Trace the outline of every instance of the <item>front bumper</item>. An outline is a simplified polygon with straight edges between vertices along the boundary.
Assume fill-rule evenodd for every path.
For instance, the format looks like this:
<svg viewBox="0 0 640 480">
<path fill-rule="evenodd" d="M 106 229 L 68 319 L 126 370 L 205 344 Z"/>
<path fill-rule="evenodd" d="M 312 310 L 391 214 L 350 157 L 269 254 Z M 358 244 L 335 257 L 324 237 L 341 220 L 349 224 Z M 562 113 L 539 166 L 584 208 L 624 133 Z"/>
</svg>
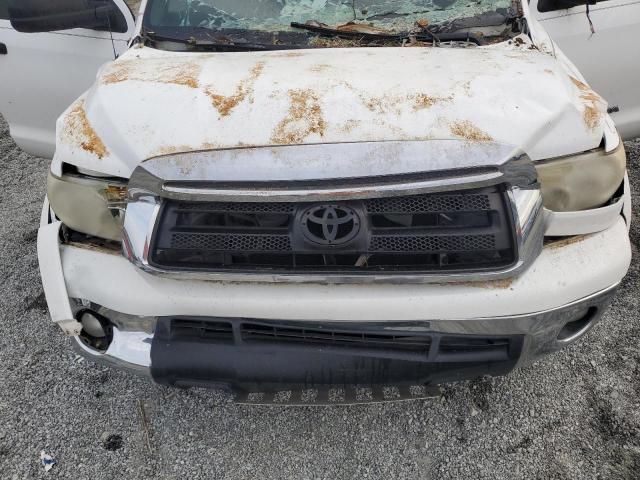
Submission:
<svg viewBox="0 0 640 480">
<path fill-rule="evenodd" d="M 556 309 L 506 317 L 427 321 L 289 321 L 180 315 L 155 317 L 136 317 L 115 312 L 95 304 L 78 305 L 78 309 L 88 308 L 112 320 L 115 325 L 113 342 L 103 355 L 87 347 L 76 336 L 76 347 L 81 354 L 96 361 L 151 376 L 156 382 L 176 386 L 226 386 L 243 391 L 263 391 L 323 385 L 420 385 L 473 378 L 484 375 L 503 375 L 544 355 L 560 349 L 581 337 L 599 320 L 614 296 L 615 286 Z M 397 342 L 385 343 L 392 335 L 396 338 L 411 334 L 412 341 L 426 345 L 422 351 Z M 244 334 L 248 331 L 254 333 L 258 325 L 258 340 Z M 355 333 L 363 336 L 354 341 Z"/>
<path fill-rule="evenodd" d="M 438 352 L 432 348 L 424 358 L 411 365 L 412 379 L 380 376 L 379 381 L 439 381 L 464 378 L 485 373 L 500 374 L 531 362 L 541 355 L 558 349 L 578 339 L 599 319 L 630 264 L 631 253 L 626 224 L 621 216 L 611 227 L 600 232 L 547 245 L 529 269 L 513 279 L 480 282 L 394 285 L 390 284 L 356 285 L 263 283 L 184 280 L 155 276 L 141 271 L 119 254 L 85 245 L 59 243 L 60 222 L 51 223 L 43 217 L 38 239 L 38 250 L 44 289 L 52 318 L 69 335 L 79 335 L 82 326 L 76 319 L 78 312 L 88 308 L 102 314 L 114 323 L 114 338 L 106 352 L 100 353 L 88 348 L 76 337 L 77 350 L 89 358 L 145 374 L 152 373 L 159 342 L 154 332 L 160 321 L 179 316 L 206 320 L 215 317 L 238 323 L 245 319 L 339 325 L 356 328 L 395 328 L 408 323 L 434 338 L 449 335 L 468 337 L 512 337 L 520 339 L 517 354 L 498 364 L 471 357 L 463 366 L 444 368 L 441 362 L 433 368 Z M 246 358 L 253 358 L 255 365 L 268 363 L 271 357 L 273 365 L 295 362 L 297 357 L 321 369 L 350 368 L 363 362 L 362 352 L 350 352 L 348 363 L 334 364 L 335 351 L 306 349 L 285 353 L 281 348 L 264 352 L 242 350 L 241 343 L 218 359 L 217 365 L 224 363 L 224 374 L 207 366 L 215 351 L 197 342 L 168 348 L 162 358 L 164 373 L 153 372 L 155 380 L 172 384 L 201 384 L 223 383 L 250 388 L 260 381 L 260 370 L 246 369 Z M 318 378 L 314 369 L 308 377 L 299 371 L 277 378 L 271 370 L 268 375 L 274 383 L 307 383 L 310 378 Z M 366 358 L 375 360 L 367 370 L 391 365 L 397 358 L 374 353 Z M 189 362 L 166 362 L 167 358 L 183 358 L 195 345 L 200 349 Z M 401 371 L 393 364 L 389 372 Z M 566 329 L 566 323 L 574 321 L 573 327 Z"/>
</svg>

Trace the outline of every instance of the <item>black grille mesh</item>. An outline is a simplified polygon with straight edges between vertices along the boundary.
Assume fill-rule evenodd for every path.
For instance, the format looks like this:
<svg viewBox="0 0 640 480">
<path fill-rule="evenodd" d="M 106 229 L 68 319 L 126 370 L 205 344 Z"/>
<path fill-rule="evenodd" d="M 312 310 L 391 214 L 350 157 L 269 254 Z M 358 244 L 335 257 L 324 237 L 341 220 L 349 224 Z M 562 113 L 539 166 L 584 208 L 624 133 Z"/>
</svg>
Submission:
<svg viewBox="0 0 640 480">
<path fill-rule="evenodd" d="M 409 213 L 432 212 L 476 211 L 490 210 L 491 206 L 488 194 L 470 194 L 468 195 L 428 195 L 373 199 L 366 201 L 366 206 L 369 213 Z"/>
<path fill-rule="evenodd" d="M 211 250 L 222 251 L 226 250 L 231 251 L 286 251 L 290 250 L 290 241 L 288 235 L 261 235 L 227 234 L 177 233 L 172 235 L 172 248 L 179 249 Z"/>
<path fill-rule="evenodd" d="M 156 267 L 166 269 L 178 268 L 190 270 L 270 272 L 289 273 L 445 272 L 452 270 L 498 270 L 514 263 L 517 255 L 510 211 L 505 191 L 500 186 L 476 190 L 325 203 L 347 206 L 361 216 L 360 231 L 355 239 L 339 246 L 315 244 L 301 233 L 302 215 L 319 202 L 191 202 L 164 200 L 150 250 L 150 263 Z"/>
<path fill-rule="evenodd" d="M 408 213 L 431 212 L 444 212 L 490 210 L 492 205 L 488 194 L 448 195 L 424 195 L 369 199 L 363 201 L 369 213 Z M 180 202 L 177 207 L 184 210 L 201 211 L 210 211 L 248 213 L 293 213 L 296 207 L 295 203 L 281 202 L 265 202 L 261 203 L 251 202 Z"/>
<path fill-rule="evenodd" d="M 462 236 L 374 236 L 371 242 L 370 251 L 406 252 L 441 251 L 450 251 L 457 252 L 462 251 L 489 250 L 495 248 L 495 239 L 493 235 L 466 235 Z"/>
<path fill-rule="evenodd" d="M 401 328 L 402 322 L 388 330 L 379 325 L 363 323 L 348 323 L 341 325 L 328 323 L 318 324 L 311 322 L 256 320 L 233 320 L 221 318 L 195 317 L 176 317 L 170 319 L 170 340 L 204 341 L 219 344 L 240 344 L 244 346 L 276 344 L 280 345 L 291 344 L 340 348 L 379 350 L 387 352 L 413 352 L 419 354 L 426 360 L 445 362 L 476 361 L 499 361 L 519 357 L 522 337 L 518 336 L 447 335 Z"/>
<path fill-rule="evenodd" d="M 260 202 L 262 203 L 253 202 L 177 202 L 176 207 L 181 210 L 213 212 L 242 213 L 292 213 L 296 206 L 294 203 L 276 202 Z"/>
</svg>

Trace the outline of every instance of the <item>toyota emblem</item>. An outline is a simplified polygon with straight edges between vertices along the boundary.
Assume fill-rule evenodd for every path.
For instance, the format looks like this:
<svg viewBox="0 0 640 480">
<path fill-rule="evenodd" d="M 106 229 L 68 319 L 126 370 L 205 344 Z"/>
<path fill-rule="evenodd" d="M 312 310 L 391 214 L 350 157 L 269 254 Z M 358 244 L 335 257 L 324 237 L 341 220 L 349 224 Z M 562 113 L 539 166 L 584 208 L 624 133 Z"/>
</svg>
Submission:
<svg viewBox="0 0 640 480">
<path fill-rule="evenodd" d="M 308 208 L 302 213 L 301 220 L 302 233 L 307 240 L 314 243 L 327 246 L 337 246 L 346 244 L 355 238 L 359 234 L 361 221 L 357 212 L 353 209 L 344 205 L 328 204 L 330 205 L 318 205 Z"/>
</svg>

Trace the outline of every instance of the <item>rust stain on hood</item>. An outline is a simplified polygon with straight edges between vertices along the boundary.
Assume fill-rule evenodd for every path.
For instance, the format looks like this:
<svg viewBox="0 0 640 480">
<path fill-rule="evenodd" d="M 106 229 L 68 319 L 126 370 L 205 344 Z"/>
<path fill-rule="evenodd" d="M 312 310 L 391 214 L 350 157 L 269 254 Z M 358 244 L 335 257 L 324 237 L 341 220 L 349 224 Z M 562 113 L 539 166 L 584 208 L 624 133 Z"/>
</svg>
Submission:
<svg viewBox="0 0 640 480">
<path fill-rule="evenodd" d="M 290 106 L 287 115 L 279 123 L 275 128 L 272 134 L 271 141 L 275 144 L 298 144 L 303 142 L 306 137 L 312 134 L 323 136 L 325 131 L 326 126 L 318 95 L 313 90 L 293 90 L 289 92 L 290 102 Z"/>
<path fill-rule="evenodd" d="M 154 151 L 153 156 L 160 156 L 192 151 L 194 150 L 194 147 L 189 145 L 167 145 L 160 147 Z"/>
<path fill-rule="evenodd" d="M 317 64 L 309 68 L 309 71 L 315 73 L 322 73 L 332 69 L 331 65 L 324 64 Z"/>
<path fill-rule="evenodd" d="M 411 105 L 413 111 L 417 111 L 430 108 L 439 103 L 450 102 L 454 99 L 452 95 L 446 96 L 436 96 L 423 93 L 419 93 L 404 95 L 395 95 L 389 94 L 381 96 L 372 96 L 368 97 L 365 93 L 360 93 L 359 97 L 367 109 L 373 112 L 382 114 L 390 112 L 394 112 L 399 116 L 402 112 L 403 107 L 408 101 Z"/>
<path fill-rule="evenodd" d="M 95 155 L 101 159 L 110 153 L 103 142 L 97 134 L 87 118 L 84 107 L 85 101 L 80 99 L 66 115 L 61 135 L 71 143 L 79 146 L 84 150 Z"/>
<path fill-rule="evenodd" d="M 135 60 L 115 61 L 103 75 L 101 79 L 103 84 L 113 84 L 128 81 L 139 81 L 146 82 L 165 83 L 185 86 L 191 88 L 199 88 L 199 83 L 198 77 L 201 71 L 201 65 L 195 62 L 172 62 L 166 61 L 158 62 L 154 62 L 145 69 L 140 68 L 140 62 Z"/>
<path fill-rule="evenodd" d="M 602 107 L 605 103 L 604 99 L 590 88 L 588 85 L 572 76 L 568 76 L 575 86 L 579 89 L 581 93 L 580 98 L 583 100 L 584 106 L 583 120 L 588 129 L 594 130 L 599 124 L 602 116 L 604 112 Z"/>
<path fill-rule="evenodd" d="M 422 93 L 415 95 L 411 97 L 414 101 L 413 108 L 415 110 L 419 110 L 432 107 L 438 103 L 443 102 L 448 102 L 453 100 L 453 96 L 446 97 L 432 96 Z"/>
<path fill-rule="evenodd" d="M 209 87 L 204 91 L 210 98 L 213 105 L 218 111 L 221 117 L 228 116 L 235 107 L 237 106 L 253 93 L 253 88 L 256 81 L 262 73 L 264 66 L 264 62 L 259 62 L 252 68 L 248 77 L 239 83 L 233 95 L 227 96 L 216 94 Z"/>
<path fill-rule="evenodd" d="M 450 130 L 453 135 L 460 137 L 473 142 L 493 141 L 493 138 L 485 132 L 480 129 L 467 120 L 450 123 Z"/>
<path fill-rule="evenodd" d="M 181 145 L 164 145 L 153 151 L 151 157 L 169 155 L 180 153 L 197 151 L 214 150 L 219 146 L 210 142 L 205 142 L 199 145 L 189 145 L 185 144 Z"/>
<path fill-rule="evenodd" d="M 594 130 L 587 129 L 582 120 L 584 108 L 578 88 L 547 54 L 528 53 L 537 63 L 531 64 L 520 57 L 509 59 L 504 49 L 439 49 L 363 48 L 340 51 L 311 49 L 294 52 L 301 57 L 291 59 L 279 52 L 211 53 L 160 52 L 147 47 L 130 50 L 111 66 L 105 66 L 86 103 L 88 117 L 109 148 L 108 164 L 102 171 L 97 156 L 87 162 L 85 168 L 125 177 L 143 159 L 162 154 L 200 150 L 206 141 L 220 149 L 288 144 L 450 139 L 462 140 L 469 149 L 476 143 L 492 141 L 526 146 L 533 159 L 550 158 L 588 149 L 601 141 L 605 115 Z M 514 79 L 515 72 L 521 72 L 531 80 L 524 95 L 520 85 Z M 166 115 L 166 99 L 171 98 L 171 113 Z M 74 144 L 81 157 L 90 157 Z M 173 80 L 176 84 L 156 83 Z M 219 100 L 206 95 L 207 90 Z M 503 115 L 512 108 L 513 115 Z M 555 71 L 553 76 L 543 69 Z M 539 132 L 545 132 L 543 141 Z"/>
</svg>

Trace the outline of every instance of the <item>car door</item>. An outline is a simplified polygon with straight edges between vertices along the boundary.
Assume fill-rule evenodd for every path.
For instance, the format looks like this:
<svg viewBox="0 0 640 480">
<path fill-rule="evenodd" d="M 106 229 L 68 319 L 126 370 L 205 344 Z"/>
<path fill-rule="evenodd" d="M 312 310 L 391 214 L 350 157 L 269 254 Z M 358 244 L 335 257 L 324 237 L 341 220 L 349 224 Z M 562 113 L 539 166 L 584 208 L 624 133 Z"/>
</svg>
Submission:
<svg viewBox="0 0 640 480">
<path fill-rule="evenodd" d="M 555 3 L 560 7 L 563 2 L 583 4 L 567 8 L 552 8 L 553 0 L 531 0 L 531 11 L 559 47 L 581 72 L 594 90 L 600 94 L 608 101 L 611 114 L 621 135 L 626 139 L 640 137 L 640 50 L 637 45 L 637 38 L 640 31 L 640 0 L 599 0 L 588 8 L 595 33 L 592 33 L 586 13 L 585 2 L 571 2 L 571 0 L 560 0 Z"/>
<path fill-rule="evenodd" d="M 113 32 L 81 28 L 45 33 L 21 33 L 12 28 L 8 13 L 8 0 L 0 0 L 0 112 L 8 123 L 12 137 L 22 149 L 33 155 L 52 158 L 55 148 L 55 122 L 62 112 L 94 82 L 99 66 L 114 59 L 114 53 L 119 54 L 127 48 L 127 42 L 134 32 L 134 17 L 124 0 L 111 0 L 118 7 L 116 14 L 123 16 L 115 23 Z"/>
</svg>

